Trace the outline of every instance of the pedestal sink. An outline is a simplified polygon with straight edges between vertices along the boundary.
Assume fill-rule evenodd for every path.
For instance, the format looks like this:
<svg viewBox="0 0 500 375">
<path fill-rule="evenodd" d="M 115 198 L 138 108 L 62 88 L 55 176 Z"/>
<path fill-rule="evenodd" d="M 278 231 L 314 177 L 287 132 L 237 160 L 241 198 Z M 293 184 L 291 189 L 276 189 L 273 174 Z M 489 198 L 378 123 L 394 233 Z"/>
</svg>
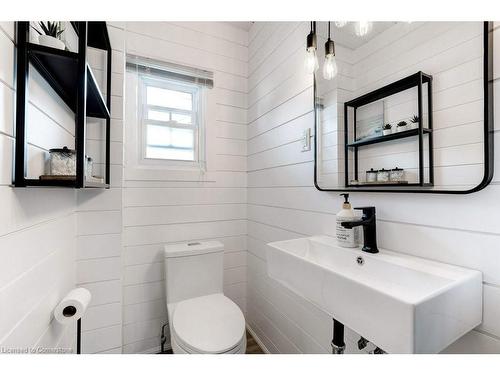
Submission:
<svg viewBox="0 0 500 375">
<path fill-rule="evenodd" d="M 389 353 L 437 353 L 481 323 L 482 317 L 482 274 L 477 271 L 384 250 L 376 254 L 369 254 L 357 249 L 338 247 L 334 238 L 326 236 L 314 236 L 305 238 L 269 243 L 267 249 L 267 265 L 269 276 L 293 291 Z"/>
</svg>

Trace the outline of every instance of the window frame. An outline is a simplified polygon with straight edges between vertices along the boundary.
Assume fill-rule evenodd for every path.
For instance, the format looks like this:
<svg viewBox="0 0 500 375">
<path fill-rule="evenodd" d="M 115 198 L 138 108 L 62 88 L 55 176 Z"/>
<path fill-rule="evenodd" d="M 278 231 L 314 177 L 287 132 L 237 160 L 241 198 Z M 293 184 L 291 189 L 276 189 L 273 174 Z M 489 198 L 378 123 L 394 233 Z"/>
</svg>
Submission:
<svg viewBox="0 0 500 375">
<path fill-rule="evenodd" d="M 202 86 L 175 80 L 170 78 L 162 78 L 151 74 L 143 73 L 138 73 L 138 90 L 137 94 L 139 133 L 139 138 L 140 142 L 139 147 L 140 163 L 145 165 L 178 167 L 205 170 L 205 135 L 204 116 L 205 88 Z M 194 133 L 193 146 L 194 160 L 152 158 L 146 156 L 148 144 L 147 143 L 147 125 L 158 125 L 171 128 L 188 129 L 192 129 Z M 175 91 L 190 93 L 192 96 L 192 111 L 152 105 L 147 104 L 147 87 L 155 87 Z M 190 113 L 192 117 L 192 121 L 190 125 L 172 121 L 148 120 L 148 112 L 150 109 L 168 113 Z M 170 109 L 170 111 L 165 111 L 165 109 Z"/>
</svg>

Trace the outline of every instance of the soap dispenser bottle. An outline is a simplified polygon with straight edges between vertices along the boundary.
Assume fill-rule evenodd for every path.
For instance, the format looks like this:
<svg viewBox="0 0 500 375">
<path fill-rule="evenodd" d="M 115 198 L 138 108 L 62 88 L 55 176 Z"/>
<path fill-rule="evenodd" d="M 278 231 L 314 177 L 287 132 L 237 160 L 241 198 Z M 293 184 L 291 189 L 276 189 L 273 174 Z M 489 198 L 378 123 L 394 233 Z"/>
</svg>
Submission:
<svg viewBox="0 0 500 375">
<path fill-rule="evenodd" d="M 352 229 L 344 228 L 341 224 L 342 222 L 355 221 L 359 219 L 356 215 L 349 201 L 349 194 L 344 193 L 339 196 L 343 196 L 345 201 L 342 205 L 342 209 L 337 213 L 336 218 L 336 234 L 337 242 L 339 246 L 344 247 L 353 248 L 358 246 L 358 235 L 357 228 L 350 228 Z"/>
</svg>

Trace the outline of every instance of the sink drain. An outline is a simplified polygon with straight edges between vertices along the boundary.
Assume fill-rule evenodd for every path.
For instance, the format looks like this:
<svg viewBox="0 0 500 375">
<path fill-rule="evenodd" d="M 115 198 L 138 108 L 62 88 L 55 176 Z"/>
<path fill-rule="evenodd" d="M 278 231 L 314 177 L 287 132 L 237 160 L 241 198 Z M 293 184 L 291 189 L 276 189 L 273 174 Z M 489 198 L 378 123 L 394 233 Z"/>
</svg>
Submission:
<svg viewBox="0 0 500 375">
<path fill-rule="evenodd" d="M 356 259 L 357 264 L 361 266 L 364 264 L 364 260 L 362 256 L 358 256 Z"/>
</svg>

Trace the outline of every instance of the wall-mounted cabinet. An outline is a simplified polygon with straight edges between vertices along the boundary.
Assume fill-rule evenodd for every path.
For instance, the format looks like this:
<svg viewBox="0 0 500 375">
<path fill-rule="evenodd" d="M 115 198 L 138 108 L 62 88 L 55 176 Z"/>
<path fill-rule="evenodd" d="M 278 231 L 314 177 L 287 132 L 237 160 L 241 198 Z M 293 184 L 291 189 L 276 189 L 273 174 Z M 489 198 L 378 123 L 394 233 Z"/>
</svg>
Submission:
<svg viewBox="0 0 500 375">
<path fill-rule="evenodd" d="M 45 186 L 54 186 L 78 188 L 108 188 L 110 181 L 110 125 L 111 61 L 112 52 L 106 22 L 70 22 L 78 40 L 78 52 L 62 50 L 30 42 L 30 22 L 17 22 L 17 61 L 16 114 L 16 141 L 14 187 Z M 29 85 L 30 65 L 35 69 L 74 114 L 75 123 L 74 134 L 74 151 L 75 164 L 74 173 L 63 175 L 44 174 L 37 178 L 27 178 L 28 127 Z M 87 118 L 102 119 L 104 139 L 102 143 L 104 156 L 102 172 L 104 176 L 94 177 L 87 166 L 86 140 Z M 91 67 L 88 62 L 87 47 L 97 48 L 106 52 L 106 99 L 103 95 Z M 67 145 L 56 145 L 61 148 Z"/>
</svg>

